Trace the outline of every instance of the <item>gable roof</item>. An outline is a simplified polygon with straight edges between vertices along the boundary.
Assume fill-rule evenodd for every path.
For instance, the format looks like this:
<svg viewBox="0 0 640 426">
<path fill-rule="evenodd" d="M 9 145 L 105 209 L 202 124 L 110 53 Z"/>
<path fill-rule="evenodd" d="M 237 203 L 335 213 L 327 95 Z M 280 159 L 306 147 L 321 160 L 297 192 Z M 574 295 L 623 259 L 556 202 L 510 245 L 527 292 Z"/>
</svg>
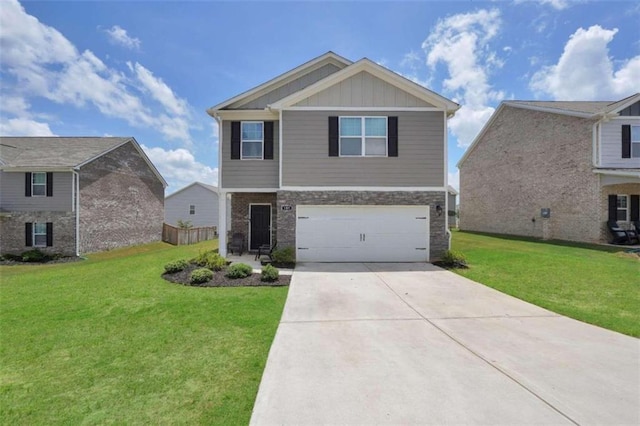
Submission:
<svg viewBox="0 0 640 426">
<path fill-rule="evenodd" d="M 0 137 L 0 170 L 32 170 L 36 169 L 44 171 L 51 170 L 70 170 L 77 169 L 114 150 L 130 142 L 166 188 L 167 183 L 133 137 Z"/>
<path fill-rule="evenodd" d="M 461 166 L 490 127 L 505 106 L 558 114 L 591 119 L 598 120 L 602 118 L 614 116 L 622 110 L 635 103 L 640 101 L 640 92 L 626 98 L 616 101 L 507 101 L 503 101 L 485 124 L 456 165 L 457 167 Z"/>
<path fill-rule="evenodd" d="M 280 109 L 288 107 L 347 79 L 363 71 L 367 72 L 395 86 L 428 103 L 444 109 L 448 112 L 452 114 L 460 108 L 460 105 L 404 77 L 366 58 L 364 58 L 303 89 L 284 98 L 269 106 L 273 109 Z"/>
<path fill-rule="evenodd" d="M 233 104 L 238 103 L 244 100 L 248 102 L 251 98 L 260 96 L 270 91 L 274 90 L 288 82 L 328 63 L 332 63 L 341 67 L 345 67 L 351 64 L 352 62 L 330 51 L 274 78 L 262 84 L 240 94 L 224 101 L 208 109 L 207 113 L 213 116 L 214 112 L 228 107 Z"/>
<path fill-rule="evenodd" d="M 197 185 L 203 188 L 208 190 L 217 195 L 218 195 L 218 189 L 216 186 L 205 184 L 201 182 L 194 182 L 166 196 L 165 199 L 166 200 L 184 191 Z"/>
</svg>

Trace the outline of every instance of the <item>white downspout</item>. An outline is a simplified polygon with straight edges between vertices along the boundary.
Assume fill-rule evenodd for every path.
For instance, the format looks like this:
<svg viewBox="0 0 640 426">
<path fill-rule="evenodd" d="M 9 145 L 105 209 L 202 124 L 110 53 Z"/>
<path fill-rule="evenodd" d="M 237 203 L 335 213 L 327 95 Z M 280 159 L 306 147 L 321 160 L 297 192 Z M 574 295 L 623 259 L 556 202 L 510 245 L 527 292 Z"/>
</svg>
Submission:
<svg viewBox="0 0 640 426">
<path fill-rule="evenodd" d="M 443 113 L 444 127 L 444 162 L 445 194 L 445 205 L 443 214 L 445 214 L 445 231 L 448 238 L 448 249 L 451 249 L 451 243 L 452 235 L 449 229 L 448 220 L 448 210 L 449 212 L 448 205 L 449 196 L 448 187 L 448 138 L 447 113 L 446 108 Z"/>
<path fill-rule="evenodd" d="M 76 252 L 76 256 L 80 256 L 80 228 L 79 230 L 80 224 L 80 198 L 79 177 L 79 172 L 75 170 L 72 172 L 75 178 L 75 230 Z"/>
</svg>

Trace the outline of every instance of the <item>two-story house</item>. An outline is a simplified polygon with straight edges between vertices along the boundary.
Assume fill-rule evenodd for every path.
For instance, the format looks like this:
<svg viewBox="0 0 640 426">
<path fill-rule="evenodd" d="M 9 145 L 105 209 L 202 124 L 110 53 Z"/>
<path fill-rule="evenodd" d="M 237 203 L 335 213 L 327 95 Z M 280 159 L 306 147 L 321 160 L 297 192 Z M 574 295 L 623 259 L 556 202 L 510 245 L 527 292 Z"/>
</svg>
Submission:
<svg viewBox="0 0 640 426">
<path fill-rule="evenodd" d="M 640 188 L 640 93 L 621 100 L 592 102 L 572 101 L 506 101 L 502 103 L 468 149 L 458 164 L 460 171 L 460 228 L 466 230 L 588 242 L 606 242 L 609 238 L 606 225 L 608 220 L 617 220 L 622 227 L 631 228 L 631 221 L 638 221 Z"/>
<path fill-rule="evenodd" d="M 231 232 L 245 234 L 247 247 L 253 251 L 261 245 L 277 243 L 278 247 L 293 247 L 298 261 L 435 261 L 449 246 L 447 223 L 447 121 L 459 108 L 457 104 L 365 58 L 354 62 L 328 52 L 259 86 L 207 109 L 219 124 L 219 217 L 220 235 L 226 235 L 226 203 L 231 202 Z M 226 240 L 220 239 L 220 253 L 226 255 Z"/>
<path fill-rule="evenodd" d="M 134 138 L 98 137 L 0 137 L 0 253 L 17 254 L 35 248 L 51 253 L 74 255 L 161 240 L 162 231 L 165 181 L 137 143 Z"/>
</svg>

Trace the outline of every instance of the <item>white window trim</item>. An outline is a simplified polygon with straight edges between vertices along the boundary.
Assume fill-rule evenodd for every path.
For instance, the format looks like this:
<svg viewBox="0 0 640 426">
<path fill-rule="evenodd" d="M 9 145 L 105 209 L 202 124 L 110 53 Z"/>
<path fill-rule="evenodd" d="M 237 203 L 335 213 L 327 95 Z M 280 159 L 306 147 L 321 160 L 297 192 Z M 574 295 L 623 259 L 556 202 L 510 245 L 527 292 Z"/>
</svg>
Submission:
<svg viewBox="0 0 640 426">
<path fill-rule="evenodd" d="M 47 173 L 45 172 L 32 172 L 31 177 L 31 196 L 34 197 L 46 197 L 47 195 Z M 34 183 L 36 174 L 40 174 L 44 175 L 44 183 L 42 184 L 38 184 Z M 43 195 L 39 195 L 35 194 L 34 189 L 35 186 L 44 186 L 44 193 Z"/>
<path fill-rule="evenodd" d="M 189 214 L 191 215 L 195 215 L 196 213 L 196 206 L 194 205 L 189 205 Z"/>
<path fill-rule="evenodd" d="M 629 222 L 630 220 L 630 210 L 629 201 L 630 203 L 629 195 L 625 194 L 616 194 L 618 198 L 619 197 L 625 197 L 626 199 L 626 206 L 625 208 L 621 208 L 617 206 L 617 198 L 616 201 L 616 220 L 621 220 L 625 222 Z M 620 210 L 625 210 L 626 214 L 625 215 L 625 219 L 617 219 L 617 212 Z"/>
<path fill-rule="evenodd" d="M 35 247 L 46 247 L 47 245 L 47 232 L 46 223 L 43 224 L 41 223 L 32 222 L 32 246 Z M 36 239 L 36 235 L 40 236 L 44 235 L 45 239 L 44 244 L 37 244 Z M 44 233 L 37 233 L 36 231 L 37 225 L 44 225 Z"/>
<path fill-rule="evenodd" d="M 241 160 L 264 160 L 264 121 L 241 121 L 240 138 L 240 156 Z M 262 124 L 262 139 L 258 140 L 245 140 L 243 137 L 243 127 L 245 123 L 248 124 Z M 255 157 L 251 157 L 245 158 L 243 152 L 243 146 L 244 142 L 253 142 L 251 143 L 260 142 L 261 144 L 261 158 Z"/>
<path fill-rule="evenodd" d="M 637 134 L 639 134 L 640 136 L 640 126 L 637 126 L 631 125 L 630 134 L 630 142 L 631 146 L 630 147 L 630 157 L 633 158 L 640 158 L 640 156 L 635 156 L 633 155 L 634 149 L 633 151 L 634 144 L 636 144 L 640 145 L 640 139 L 636 140 L 633 140 L 633 130 L 634 128 L 638 128 Z"/>
<path fill-rule="evenodd" d="M 338 123 L 338 139 L 339 143 L 338 150 L 339 157 L 352 158 L 370 157 L 373 158 L 383 158 L 388 157 L 388 116 L 339 116 Z M 341 152 L 342 138 L 344 137 L 340 135 L 341 118 L 359 118 L 361 121 L 361 155 L 343 155 Z M 385 142 L 385 155 L 366 155 L 365 152 L 366 147 L 365 142 L 367 137 L 365 131 L 366 118 L 385 118 L 385 134 L 384 138 Z M 381 136 L 370 136 L 369 138 L 383 139 Z M 344 136 L 347 138 L 355 138 L 358 136 Z"/>
</svg>

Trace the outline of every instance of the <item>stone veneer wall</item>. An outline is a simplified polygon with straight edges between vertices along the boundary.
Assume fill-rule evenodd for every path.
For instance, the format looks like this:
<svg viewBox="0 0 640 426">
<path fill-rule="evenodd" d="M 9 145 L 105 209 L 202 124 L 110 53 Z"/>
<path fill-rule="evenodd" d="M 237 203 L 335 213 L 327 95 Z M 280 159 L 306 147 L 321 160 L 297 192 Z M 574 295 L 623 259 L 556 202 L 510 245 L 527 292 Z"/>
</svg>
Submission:
<svg viewBox="0 0 640 426">
<path fill-rule="evenodd" d="M 272 207 L 272 241 L 276 240 L 278 224 L 277 226 L 278 211 L 276 207 L 276 193 L 248 193 L 238 192 L 231 195 L 232 212 L 231 227 L 228 234 L 231 235 L 235 232 L 240 232 L 244 234 L 245 238 L 245 250 L 248 246 L 249 242 L 249 205 L 253 203 L 259 203 L 264 204 L 269 203 Z"/>
<path fill-rule="evenodd" d="M 0 253 L 21 254 L 19 253 L 36 248 L 44 252 L 54 254 L 58 253 L 70 256 L 75 256 L 76 252 L 75 241 L 75 212 L 55 212 L 41 211 L 39 212 L 8 212 L 12 217 L 0 217 Z M 53 246 L 49 247 L 27 247 L 25 236 L 25 223 L 44 223 L 49 222 L 53 223 Z"/>
<path fill-rule="evenodd" d="M 161 240 L 164 217 L 164 186 L 132 144 L 128 143 L 82 167 L 80 171 L 80 236 L 82 253 L 98 251 Z"/>
<path fill-rule="evenodd" d="M 287 246 L 295 248 L 296 206 L 301 205 L 430 205 L 430 260 L 434 261 L 440 258 L 444 251 L 448 249 L 448 236 L 446 232 L 445 221 L 446 211 L 439 217 L 435 211 L 435 205 L 441 205 L 444 210 L 446 192 L 367 191 L 278 191 L 277 196 L 277 204 L 278 216 L 277 220 L 278 234 L 278 246 L 282 248 Z M 282 205 L 292 206 L 292 210 L 281 210 Z"/>
<path fill-rule="evenodd" d="M 592 120 L 505 106 L 460 168 L 460 217 L 459 226 L 463 230 L 590 242 L 599 241 L 601 234 L 601 199 L 599 178 L 592 170 Z M 548 220 L 541 218 L 540 208 L 551 208 L 551 216 Z"/>
</svg>

